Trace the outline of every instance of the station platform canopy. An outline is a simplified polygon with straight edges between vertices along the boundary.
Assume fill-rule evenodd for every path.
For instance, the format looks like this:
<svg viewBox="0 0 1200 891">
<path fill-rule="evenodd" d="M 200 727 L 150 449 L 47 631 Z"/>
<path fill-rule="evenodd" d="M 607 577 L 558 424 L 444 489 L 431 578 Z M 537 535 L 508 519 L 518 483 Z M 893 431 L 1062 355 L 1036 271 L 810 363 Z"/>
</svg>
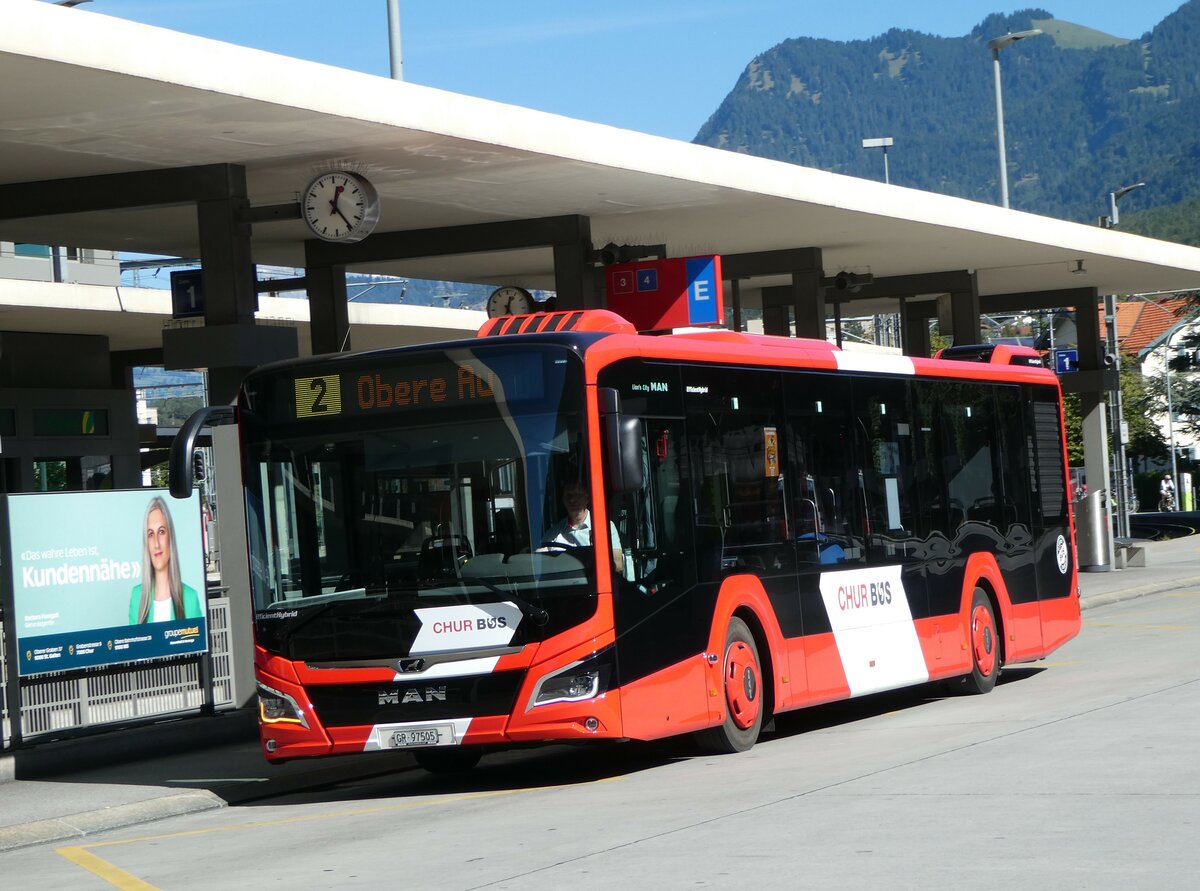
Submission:
<svg viewBox="0 0 1200 891">
<path fill-rule="evenodd" d="M 819 247 L 826 272 L 870 273 L 878 279 L 968 269 L 984 295 L 1094 288 L 1101 294 L 1200 288 L 1200 249 L 605 126 L 184 35 L 79 9 L 15 0 L 6 4 L 0 38 L 0 80 L 7 85 L 0 103 L 0 194 L 9 185 L 213 164 L 243 165 L 252 207 L 292 203 L 315 173 L 343 167 L 365 174 L 380 192 L 380 233 L 575 215 L 589 218 L 593 244 L 665 244 L 670 255 L 730 254 Z M 30 203 L 15 209 L 0 202 L 0 240 L 66 245 L 185 257 L 201 255 L 195 208 L 184 204 L 42 215 Z M 500 249 L 372 262 L 353 271 L 438 280 L 554 288 L 555 266 L 551 248 Z M 295 219 L 253 223 L 252 252 L 255 263 L 303 267 L 308 229 Z M 747 290 L 782 284 L 783 277 L 748 280 Z"/>
</svg>

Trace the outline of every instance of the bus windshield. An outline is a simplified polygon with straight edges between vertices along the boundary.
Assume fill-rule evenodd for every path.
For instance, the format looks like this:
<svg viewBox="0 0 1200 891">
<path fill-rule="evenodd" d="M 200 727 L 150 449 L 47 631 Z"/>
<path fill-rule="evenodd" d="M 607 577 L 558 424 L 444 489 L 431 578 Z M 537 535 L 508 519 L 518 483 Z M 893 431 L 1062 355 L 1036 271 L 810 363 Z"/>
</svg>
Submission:
<svg viewBox="0 0 1200 891">
<path fill-rule="evenodd" d="M 291 368 L 260 372 L 247 382 L 242 411 L 252 587 L 258 619 L 303 617 L 309 607 L 332 608 L 338 617 L 396 615 L 417 607 L 512 602 L 533 620 L 525 626 L 547 626 L 550 616 L 579 621 L 582 600 L 594 604 L 594 549 L 543 546 L 549 531 L 560 518 L 563 485 L 586 479 L 583 366 L 576 354 L 566 348 L 490 343 L 462 348 L 361 357 L 317 378 Z"/>
</svg>

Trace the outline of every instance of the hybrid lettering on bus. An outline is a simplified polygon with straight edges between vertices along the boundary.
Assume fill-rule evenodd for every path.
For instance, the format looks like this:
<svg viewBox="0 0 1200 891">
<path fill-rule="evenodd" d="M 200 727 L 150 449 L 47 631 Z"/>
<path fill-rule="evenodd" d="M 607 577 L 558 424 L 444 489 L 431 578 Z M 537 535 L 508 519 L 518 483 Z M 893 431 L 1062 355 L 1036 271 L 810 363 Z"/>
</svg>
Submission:
<svg viewBox="0 0 1200 891">
<path fill-rule="evenodd" d="M 474 339 L 430 346 L 284 362 L 255 371 L 244 382 L 236 409 L 241 435 L 263 748 L 270 760 L 409 748 L 431 770 L 470 766 L 487 747 L 540 740 L 649 739 L 691 732 L 713 752 L 751 748 L 771 715 L 809 705 L 945 678 L 979 694 L 992 688 L 1002 666 L 1042 658 L 1079 632 L 1080 618 L 1059 386 L 1032 351 L 1001 346 L 957 349 L 935 359 L 849 354 L 826 342 L 717 331 L 647 336 L 603 310 L 492 319 Z M 588 496 L 590 545 L 574 547 L 546 540 L 563 513 L 562 491 L 581 483 Z"/>
</svg>

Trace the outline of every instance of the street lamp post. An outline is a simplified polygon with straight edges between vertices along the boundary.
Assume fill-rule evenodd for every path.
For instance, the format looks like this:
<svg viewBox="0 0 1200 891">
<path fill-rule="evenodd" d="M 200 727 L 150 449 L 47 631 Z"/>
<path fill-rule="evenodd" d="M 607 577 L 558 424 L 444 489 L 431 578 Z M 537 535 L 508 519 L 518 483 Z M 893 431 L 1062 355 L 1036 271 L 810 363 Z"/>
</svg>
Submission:
<svg viewBox="0 0 1200 891">
<path fill-rule="evenodd" d="M 1169 444 L 1171 455 L 1172 481 L 1176 487 L 1177 498 L 1180 494 L 1179 490 L 1177 460 L 1174 431 L 1174 412 L 1171 388 L 1171 375 L 1170 360 L 1169 355 L 1165 364 L 1166 384 L 1166 393 L 1168 405 L 1168 424 Z"/>
<path fill-rule="evenodd" d="M 392 79 L 403 80 L 403 66 L 401 42 L 399 0 L 387 0 L 388 25 L 390 64 L 390 75 Z"/>
<path fill-rule="evenodd" d="M 1106 228 L 1115 228 L 1119 222 L 1119 201 L 1129 193 L 1146 185 L 1143 181 L 1134 184 L 1122 187 L 1114 191 L 1109 193 L 1109 200 L 1110 214 L 1105 220 L 1104 224 Z"/>
<path fill-rule="evenodd" d="M 1001 206 L 1007 209 L 1010 205 L 1008 189 L 1006 152 L 1003 113 L 1000 61 L 1000 50 L 1022 39 L 1042 35 L 1042 29 L 1032 29 L 1026 31 L 1014 32 L 989 40 L 988 46 L 992 53 L 997 124 L 1001 202 Z"/>
<path fill-rule="evenodd" d="M 861 141 L 863 149 L 874 148 L 882 148 L 884 165 L 885 184 L 890 184 L 890 178 L 888 162 L 888 147 L 894 144 L 893 137 L 881 137 L 877 138 L 865 138 Z"/>
<path fill-rule="evenodd" d="M 1113 478 L 1116 506 L 1117 534 L 1122 537 L 1129 537 L 1128 505 L 1129 499 L 1125 441 L 1126 428 L 1123 411 L 1120 377 L 1121 361 L 1116 322 L 1116 295 L 1109 294 L 1104 297 L 1104 308 L 1106 328 L 1106 348 L 1112 357 L 1113 368 L 1116 378 L 1109 392 L 1109 402 L 1116 468 Z"/>
</svg>

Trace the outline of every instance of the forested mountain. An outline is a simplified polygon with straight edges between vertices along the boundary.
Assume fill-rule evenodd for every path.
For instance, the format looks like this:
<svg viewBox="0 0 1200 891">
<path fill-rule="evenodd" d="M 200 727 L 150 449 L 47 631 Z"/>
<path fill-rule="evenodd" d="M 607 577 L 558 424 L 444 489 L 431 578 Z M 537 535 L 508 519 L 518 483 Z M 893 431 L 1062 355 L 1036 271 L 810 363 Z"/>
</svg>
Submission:
<svg viewBox="0 0 1200 891">
<path fill-rule="evenodd" d="M 999 201 L 993 72 L 989 38 L 1040 27 L 1046 35 L 1020 41 L 1000 51 L 1011 207 L 1093 224 L 1107 209 L 1107 193 L 1125 184 L 1147 183 L 1121 203 L 1122 223 L 1137 211 L 1200 199 L 1200 0 L 1188 0 L 1149 33 L 1132 40 L 1106 35 L 1081 25 L 1058 21 L 1044 8 L 987 17 L 967 36 L 950 38 L 894 29 L 869 40 L 843 42 L 809 38 L 788 39 L 752 60 L 729 95 L 697 135 L 695 142 L 866 178 L 883 179 L 883 160 L 878 149 L 863 150 L 862 138 L 891 136 L 896 142 L 888 153 L 892 183 L 993 203 Z"/>
</svg>

